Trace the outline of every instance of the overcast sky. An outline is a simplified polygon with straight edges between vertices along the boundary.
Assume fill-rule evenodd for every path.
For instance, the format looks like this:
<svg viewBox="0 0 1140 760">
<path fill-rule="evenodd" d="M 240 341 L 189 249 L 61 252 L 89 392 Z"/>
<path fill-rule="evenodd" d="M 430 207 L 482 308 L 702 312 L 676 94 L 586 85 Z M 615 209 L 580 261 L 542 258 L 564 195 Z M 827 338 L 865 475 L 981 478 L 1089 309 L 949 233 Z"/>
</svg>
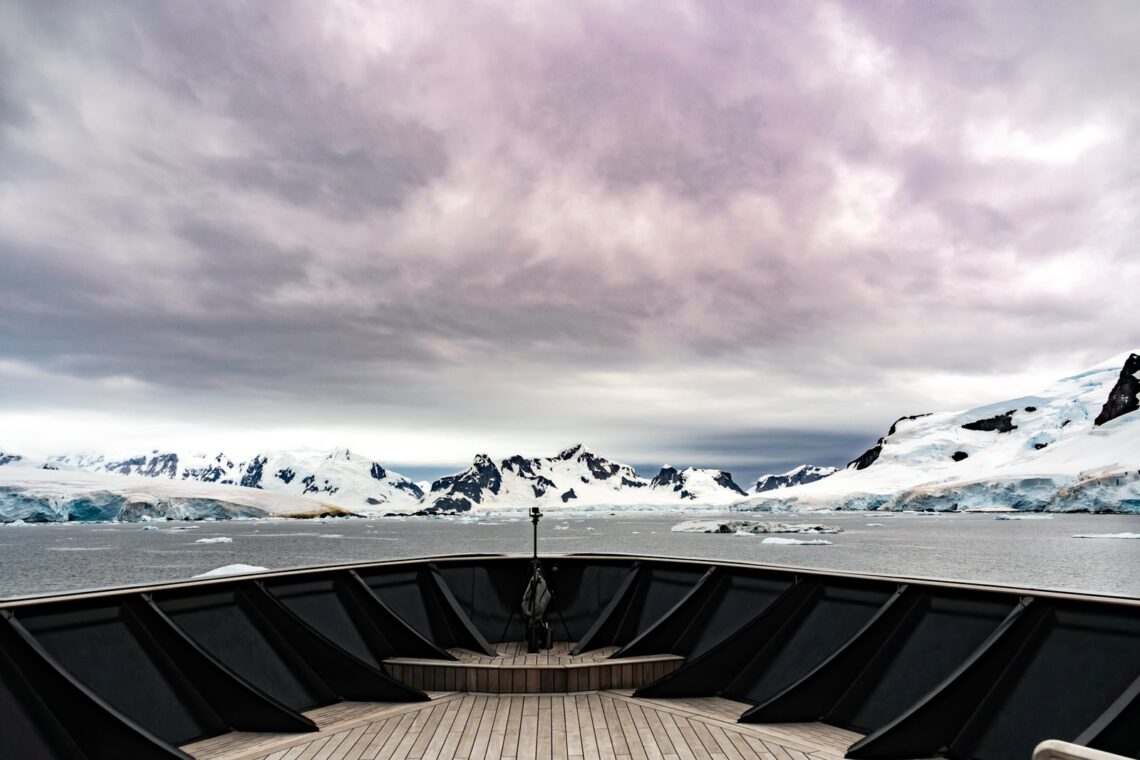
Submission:
<svg viewBox="0 0 1140 760">
<path fill-rule="evenodd" d="M 394 466 L 451 469 L 476 453 L 546 455 L 578 440 L 621 462 L 717 465 L 748 476 L 806 461 L 837 464 L 858 455 L 900 414 L 958 408 L 1018 395 L 1140 344 L 1140 97 L 1140 2 L 591 2 L 24 2 L 0 4 L 0 448 L 37 455 L 79 449 L 350 447 Z"/>
</svg>

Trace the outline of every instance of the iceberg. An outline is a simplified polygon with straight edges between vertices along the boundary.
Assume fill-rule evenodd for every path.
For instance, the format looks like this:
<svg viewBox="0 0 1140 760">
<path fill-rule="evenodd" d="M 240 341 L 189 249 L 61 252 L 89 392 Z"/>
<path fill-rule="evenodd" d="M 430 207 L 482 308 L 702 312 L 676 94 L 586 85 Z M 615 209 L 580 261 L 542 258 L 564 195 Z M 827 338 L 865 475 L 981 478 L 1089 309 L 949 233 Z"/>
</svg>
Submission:
<svg viewBox="0 0 1140 760">
<path fill-rule="evenodd" d="M 239 563 L 236 563 L 216 568 L 200 574 L 192 576 L 195 578 L 203 578 L 218 577 L 239 574 L 262 572 L 268 571 L 268 568 Z"/>
<path fill-rule="evenodd" d="M 194 543 L 199 544 L 215 544 L 232 543 L 232 538 L 224 536 L 197 539 Z"/>
</svg>

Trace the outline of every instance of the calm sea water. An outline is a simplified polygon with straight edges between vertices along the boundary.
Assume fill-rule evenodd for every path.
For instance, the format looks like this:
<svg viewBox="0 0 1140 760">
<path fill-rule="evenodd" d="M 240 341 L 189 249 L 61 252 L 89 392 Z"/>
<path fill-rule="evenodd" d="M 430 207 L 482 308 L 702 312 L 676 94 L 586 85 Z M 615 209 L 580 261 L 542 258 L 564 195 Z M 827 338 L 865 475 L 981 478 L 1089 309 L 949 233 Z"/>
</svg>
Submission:
<svg viewBox="0 0 1140 760">
<path fill-rule="evenodd" d="M 541 553 L 603 552 L 696 557 L 877 574 L 937 578 L 1140 597 L 1140 540 L 1072 538 L 1079 533 L 1140 533 L 1140 516 L 1058 515 L 1048 520 L 997 521 L 989 515 L 841 514 L 779 517 L 782 522 L 821 522 L 843 528 L 830 546 L 762 545 L 761 538 L 669 532 L 683 517 L 676 514 L 617 514 L 613 516 L 545 518 L 539 531 Z M 530 551 L 531 527 L 526 518 L 508 517 L 478 523 L 449 519 L 405 518 L 358 520 L 159 523 L 149 531 L 141 524 L 67 524 L 0 527 L 0 598 L 185 579 L 221 566 L 241 563 L 273 569 L 461 553 L 509 553 Z M 199 538 L 230 537 L 231 543 L 195 543 Z"/>
</svg>

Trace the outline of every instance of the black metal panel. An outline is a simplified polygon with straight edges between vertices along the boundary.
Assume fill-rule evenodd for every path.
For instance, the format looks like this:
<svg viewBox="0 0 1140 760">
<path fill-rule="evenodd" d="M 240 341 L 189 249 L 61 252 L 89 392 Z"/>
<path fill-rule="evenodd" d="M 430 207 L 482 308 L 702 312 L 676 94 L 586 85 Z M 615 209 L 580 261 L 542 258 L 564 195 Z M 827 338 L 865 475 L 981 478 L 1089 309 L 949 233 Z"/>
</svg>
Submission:
<svg viewBox="0 0 1140 760">
<path fill-rule="evenodd" d="M 817 720 L 831 708 L 844 692 L 854 687 L 862 673 L 877 652 L 889 645 L 893 634 L 915 607 L 923 594 L 915 588 L 902 586 L 858 632 L 829 657 L 803 677 L 768 700 L 756 705 L 741 716 L 739 721 L 758 723 L 805 722 Z"/>
<path fill-rule="evenodd" d="M 118 601 L 103 601 L 34 611 L 19 615 L 20 622 L 50 655 L 76 678 L 121 713 L 164 740 L 176 745 L 225 732 L 229 728 L 201 697 L 169 657 L 129 615 Z"/>
<path fill-rule="evenodd" d="M 791 576 L 732 571 L 714 567 L 681 602 L 655 625 L 632 641 L 614 656 L 621 657 L 668 653 L 691 658 L 700 656 L 721 643 L 753 619 L 790 587 L 793 581 Z"/>
<path fill-rule="evenodd" d="M 362 571 L 358 573 L 374 594 L 423 636 L 439 647 L 445 649 L 460 647 L 493 655 L 494 651 L 467 616 L 433 565 L 412 568 L 401 568 L 395 571 Z"/>
<path fill-rule="evenodd" d="M 842 582 L 829 579 L 819 586 L 819 591 L 804 605 L 794 624 L 787 625 L 769 640 L 756 642 L 757 651 L 724 690 L 725 696 L 754 703 L 768 700 L 807 674 L 837 650 L 870 620 L 895 591 L 894 585 Z"/>
<path fill-rule="evenodd" d="M 724 579 L 724 574 L 716 567 L 710 567 L 675 605 L 635 636 L 610 657 L 617 658 L 669 653 L 673 653 L 678 641 L 684 633 L 701 614 L 715 595 L 716 589 Z"/>
<path fill-rule="evenodd" d="M 741 667 L 752 660 L 762 648 L 785 628 L 796 625 L 805 613 L 812 599 L 820 593 L 821 586 L 816 580 L 799 580 L 739 630 L 700 656 L 691 659 L 678 669 L 661 679 L 638 690 L 633 696 L 655 698 L 706 696 L 719 694 L 741 671 Z"/>
<path fill-rule="evenodd" d="M 1140 677 L 1137 677 L 1124 693 L 1087 729 L 1073 743 L 1128 757 L 1140 757 Z"/>
<path fill-rule="evenodd" d="M 242 584 L 241 594 L 263 619 L 287 641 L 295 656 L 302 657 L 323 682 L 342 699 L 365 701 L 425 701 L 429 698 L 421 691 L 396 680 L 383 671 L 359 659 L 342 649 L 294 615 L 280 602 L 267 592 L 259 581 Z"/>
<path fill-rule="evenodd" d="M 236 730 L 278 732 L 301 732 L 316 731 L 317 727 L 311 720 L 264 693 L 229 669 L 203 649 L 165 615 L 148 594 L 139 599 L 129 598 L 125 601 L 125 608 L 139 626 L 143 626 L 162 650 L 167 652 L 196 689 L 228 724 Z"/>
<path fill-rule="evenodd" d="M 40 703 L 45 706 L 60 720 L 65 720 L 71 743 L 58 735 L 51 738 L 51 722 L 39 723 L 35 732 L 21 729 L 15 740 L 34 752 L 44 748 L 43 740 L 50 737 L 65 758 L 71 747 L 79 746 L 87 758 L 137 758 L 141 760 L 190 760 L 189 756 L 158 738 L 117 711 L 67 672 L 42 647 L 15 619 L 9 611 L 0 609 L 0 649 L 19 672 L 20 680 L 34 689 Z M 33 703 L 21 699 L 25 717 L 36 718 Z"/>
<path fill-rule="evenodd" d="M 463 612 L 487 641 L 525 641 L 526 629 L 520 610 L 522 597 L 529 577 L 530 562 L 526 560 L 508 560 L 491 564 L 483 563 L 451 563 L 439 566 L 438 570 Z"/>
<path fill-rule="evenodd" d="M 338 592 L 336 578 L 330 574 L 314 579 L 290 577 L 275 581 L 266 581 L 264 587 L 277 600 L 308 625 L 341 648 L 374 667 L 379 667 L 382 659 L 392 653 L 377 657 L 369 643 L 369 631 L 358 626 Z"/>
<path fill-rule="evenodd" d="M 1140 674 L 1140 619 L 1123 611 L 1099 609 L 1080 605 L 1057 603 L 1049 617 L 1014 658 L 978 707 L 970 721 L 949 747 L 950 757 L 973 758 L 999 758 L 1028 756 L 1038 742 L 1051 738 L 1072 741 L 1110 707 Z"/>
<path fill-rule="evenodd" d="M 431 594 L 434 598 L 436 615 L 449 630 L 449 634 L 452 645 L 493 656 L 497 655 L 496 651 L 467 616 L 452 593 L 446 582 L 435 565 L 429 565 L 428 571 L 431 582 Z"/>
<path fill-rule="evenodd" d="M 350 571 L 337 577 L 337 585 L 343 600 L 362 632 L 371 632 L 367 639 L 377 659 L 382 660 L 391 657 L 413 657 L 433 659 L 456 660 L 453 656 L 437 646 L 398 615 L 380 599 L 355 571 Z"/>
<path fill-rule="evenodd" d="M 942 683 L 901 715 L 851 746 L 847 753 L 847 758 L 874 760 L 927 757 L 943 753 L 969 718 L 1008 662 L 1015 658 L 1026 642 L 1049 613 L 1048 605 L 1026 598 L 970 656 Z"/>
<path fill-rule="evenodd" d="M 628 569 L 624 578 L 595 620 L 580 638 L 577 644 L 570 652 L 574 655 L 607 645 L 612 639 L 620 623 L 622 612 L 628 607 L 645 571 L 641 563 L 633 563 Z"/>
<path fill-rule="evenodd" d="M 931 590 L 924 593 L 912 613 L 884 643 L 858 680 L 824 717 L 825 721 L 867 734 L 894 719 L 949 676 L 995 631 L 1017 602 L 1016 597 L 984 596 L 950 591 Z"/>
<path fill-rule="evenodd" d="M 575 651 L 579 652 L 604 646 L 623 645 L 651 627 L 681 601 L 705 574 L 706 567 L 660 563 L 641 563 L 632 582 L 624 588 L 625 593 L 615 599 L 616 603 L 607 609 L 587 640 L 581 641 Z"/>
<path fill-rule="evenodd" d="M 0 745 L 0 757 L 30 760 L 81 760 L 85 757 L 49 708 L 39 697 L 12 660 L 7 646 L 0 646 Z"/>
<path fill-rule="evenodd" d="M 547 580 L 554 592 L 550 610 L 550 618 L 556 637 L 563 637 L 568 641 L 582 642 L 592 626 L 616 595 L 628 576 L 632 563 L 628 561 L 601 561 L 560 558 L 548 562 Z"/>
<path fill-rule="evenodd" d="M 338 697 L 289 647 L 281 635 L 263 623 L 232 585 L 220 588 L 154 596 L 158 606 L 199 645 L 228 668 L 269 695 L 296 710 L 303 710 L 337 701 Z"/>
</svg>

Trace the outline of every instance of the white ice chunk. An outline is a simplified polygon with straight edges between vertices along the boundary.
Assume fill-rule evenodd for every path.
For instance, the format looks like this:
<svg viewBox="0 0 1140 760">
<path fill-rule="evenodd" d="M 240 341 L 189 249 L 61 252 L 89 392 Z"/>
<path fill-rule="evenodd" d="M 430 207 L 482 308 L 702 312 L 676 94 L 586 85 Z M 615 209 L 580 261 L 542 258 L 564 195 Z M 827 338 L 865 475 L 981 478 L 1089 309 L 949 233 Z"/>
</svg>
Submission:
<svg viewBox="0 0 1140 760">
<path fill-rule="evenodd" d="M 1123 532 L 1121 533 L 1089 534 L 1077 534 L 1073 536 L 1074 538 L 1111 539 L 1140 539 L 1140 533 L 1135 533 Z"/>
<path fill-rule="evenodd" d="M 224 566 L 193 576 L 195 578 L 202 578 L 223 576 L 248 573 L 265 572 L 268 568 L 239 563 Z"/>
<path fill-rule="evenodd" d="M 232 538 L 224 536 L 217 537 L 196 539 L 195 543 L 200 544 L 213 544 L 232 543 Z"/>
<path fill-rule="evenodd" d="M 769 537 L 763 539 L 762 544 L 768 544 L 791 545 L 832 545 L 832 542 L 820 539 L 798 539 L 779 537 Z"/>
</svg>

